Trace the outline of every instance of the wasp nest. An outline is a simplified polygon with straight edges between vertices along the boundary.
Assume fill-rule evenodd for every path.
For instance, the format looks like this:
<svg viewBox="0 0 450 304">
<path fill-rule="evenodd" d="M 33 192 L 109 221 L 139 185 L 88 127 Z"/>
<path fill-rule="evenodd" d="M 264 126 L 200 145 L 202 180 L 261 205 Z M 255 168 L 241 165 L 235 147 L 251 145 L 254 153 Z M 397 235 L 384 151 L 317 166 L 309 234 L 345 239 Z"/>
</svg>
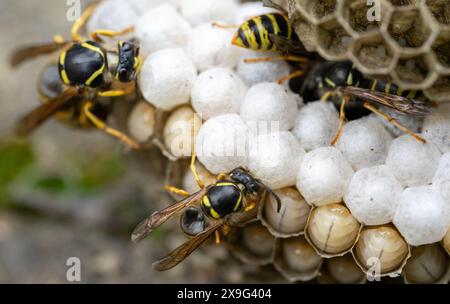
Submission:
<svg viewBox="0 0 450 304">
<path fill-rule="evenodd" d="M 297 33 L 309 51 L 316 51 L 328 60 L 338 61 L 348 59 L 352 60 L 359 70 L 365 74 L 376 76 L 387 76 L 404 89 L 424 90 L 430 99 L 437 101 L 450 101 L 450 2 L 443 0 L 379 0 L 372 6 L 368 6 L 366 0 L 290 0 L 286 6 Z"/>
<path fill-rule="evenodd" d="M 255 52 L 238 49 L 230 43 L 235 29 L 212 27 L 211 22 L 239 23 L 248 17 L 267 12 L 260 3 L 240 4 L 236 1 L 196 0 L 156 1 L 137 9 L 134 25 L 145 56 L 140 78 L 140 87 L 144 101 L 137 102 L 128 118 L 128 131 L 139 141 L 153 140 L 173 162 L 170 167 L 178 166 L 183 169 L 177 180 L 170 177 L 172 185 L 181 186 L 190 193 L 197 191 L 198 187 L 189 170 L 188 160 L 194 149 L 197 156 L 197 170 L 205 184 L 214 183 L 216 175 L 242 166 L 277 194 L 282 202 L 280 211 L 272 195 L 266 195 L 255 211 L 255 221 L 241 228 L 233 228 L 229 235 L 229 250 L 241 261 L 254 267 L 271 265 L 289 281 L 305 281 L 316 279 L 321 282 L 352 283 L 366 282 L 367 274 L 377 277 L 402 275 L 406 282 L 441 282 L 449 279 L 444 273 L 448 266 L 450 213 L 449 200 L 450 107 L 446 103 L 423 121 L 414 122 L 413 127 L 427 139 L 426 145 L 407 135 L 401 136 L 372 117 L 365 117 L 347 124 L 337 145 L 332 147 L 331 141 L 339 125 L 339 114 L 331 104 L 317 101 L 304 105 L 301 97 L 274 81 L 290 70 L 287 64 L 281 61 L 247 64 L 242 59 L 255 57 Z M 446 1 L 381 0 L 381 20 L 368 23 L 366 1 L 358 0 L 289 1 L 290 14 L 299 35 L 309 50 L 316 50 L 328 60 L 351 59 L 364 74 L 390 77 L 404 88 L 426 89 L 429 96 L 436 101 L 448 99 L 450 95 L 450 3 Z M 136 11 L 134 2 L 107 0 L 103 7 L 119 3 L 130 11 Z M 422 273 L 421 265 L 426 265 L 431 274 Z M 222 3 L 220 12 L 213 3 Z M 262 53 L 256 57 L 274 55 Z"/>
</svg>

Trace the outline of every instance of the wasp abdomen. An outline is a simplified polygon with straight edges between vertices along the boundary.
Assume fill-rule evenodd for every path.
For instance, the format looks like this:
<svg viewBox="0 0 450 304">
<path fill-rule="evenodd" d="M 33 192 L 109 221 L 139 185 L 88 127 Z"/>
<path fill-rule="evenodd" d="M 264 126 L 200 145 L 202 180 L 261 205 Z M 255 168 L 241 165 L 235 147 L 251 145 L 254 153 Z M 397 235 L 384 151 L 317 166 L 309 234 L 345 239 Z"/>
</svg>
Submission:
<svg viewBox="0 0 450 304">
<path fill-rule="evenodd" d="M 254 50 L 265 51 L 279 51 L 274 43 L 270 39 L 270 34 L 279 35 L 288 39 L 297 39 L 292 27 L 287 17 L 282 14 L 276 13 L 272 13 L 254 17 L 248 20 L 241 25 L 233 39 L 233 44 Z"/>
</svg>

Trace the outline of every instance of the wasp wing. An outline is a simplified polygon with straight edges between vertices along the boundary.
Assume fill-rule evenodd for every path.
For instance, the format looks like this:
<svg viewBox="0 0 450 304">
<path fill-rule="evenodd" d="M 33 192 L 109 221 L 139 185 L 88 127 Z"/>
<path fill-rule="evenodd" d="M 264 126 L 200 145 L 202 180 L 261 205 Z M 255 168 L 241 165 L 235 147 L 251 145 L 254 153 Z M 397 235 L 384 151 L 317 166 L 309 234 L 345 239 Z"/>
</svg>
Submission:
<svg viewBox="0 0 450 304">
<path fill-rule="evenodd" d="M 352 86 L 344 87 L 340 89 L 343 94 L 354 97 L 385 106 L 406 114 L 414 116 L 425 116 L 430 115 L 434 107 L 434 106 L 431 102 L 408 98 L 400 96 L 366 89 Z"/>
<path fill-rule="evenodd" d="M 306 50 L 303 44 L 299 41 L 293 40 L 277 34 L 269 34 L 269 38 L 274 45 L 281 51 L 288 53 L 291 53 L 300 56 L 310 57 L 311 53 Z"/>
<path fill-rule="evenodd" d="M 263 7 L 271 8 L 282 12 L 287 15 L 288 15 L 288 13 L 282 6 L 275 3 L 271 0 L 264 0 L 262 1 Z"/>
<path fill-rule="evenodd" d="M 173 216 L 174 214 L 183 209 L 190 204 L 201 199 L 205 195 L 209 188 L 210 187 L 205 187 L 199 191 L 168 207 L 160 211 L 156 211 L 147 218 L 137 225 L 132 234 L 131 238 L 133 242 L 138 242 L 146 237 L 155 229 L 160 226 Z"/>
<path fill-rule="evenodd" d="M 224 224 L 223 220 L 219 220 L 212 223 L 206 230 L 178 247 L 174 250 L 168 255 L 160 260 L 152 264 L 154 270 L 159 271 L 165 271 L 170 269 L 176 266 L 186 258 L 194 251 L 203 243 L 217 230 Z"/>
<path fill-rule="evenodd" d="M 66 47 L 72 43 L 70 42 L 57 43 L 53 42 L 53 43 L 42 44 L 38 45 L 28 46 L 15 50 L 10 58 L 10 64 L 12 67 L 16 67 L 21 64 L 28 60 L 32 59 L 41 55 L 49 54 L 57 51 L 61 49 Z"/>
<path fill-rule="evenodd" d="M 32 131 L 57 112 L 63 106 L 75 96 L 79 95 L 78 89 L 74 88 L 69 88 L 63 92 L 60 96 L 50 100 L 46 103 L 43 104 L 22 118 L 18 123 L 16 127 L 16 135 L 22 137 L 29 135 Z"/>
</svg>

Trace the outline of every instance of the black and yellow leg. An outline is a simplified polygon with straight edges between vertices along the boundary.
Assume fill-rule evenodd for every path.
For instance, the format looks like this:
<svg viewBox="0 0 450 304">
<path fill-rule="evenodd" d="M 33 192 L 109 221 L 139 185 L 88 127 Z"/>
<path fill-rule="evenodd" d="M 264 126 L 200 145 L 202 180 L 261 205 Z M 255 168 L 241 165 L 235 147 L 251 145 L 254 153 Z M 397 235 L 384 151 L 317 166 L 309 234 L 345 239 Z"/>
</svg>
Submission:
<svg viewBox="0 0 450 304">
<path fill-rule="evenodd" d="M 340 120 L 338 129 L 333 139 L 331 144 L 334 145 L 336 145 L 339 140 L 340 136 L 341 136 L 345 121 L 346 121 L 345 108 L 346 104 L 348 103 L 349 99 L 347 96 L 343 96 L 342 100 L 341 98 L 340 116 Z"/>
<path fill-rule="evenodd" d="M 254 208 L 255 210 L 256 204 L 255 200 L 249 198 L 244 209 L 245 212 L 248 212 L 253 210 Z"/>
<path fill-rule="evenodd" d="M 200 189 L 202 189 L 204 188 L 204 184 L 201 180 L 199 176 L 195 165 L 196 159 L 196 154 L 194 150 L 193 153 L 191 160 L 190 166 L 190 170 L 191 170 L 198 185 Z"/>
<path fill-rule="evenodd" d="M 91 33 L 91 36 L 94 41 L 101 42 L 103 41 L 100 36 L 104 36 L 112 38 L 130 33 L 134 31 L 134 27 L 129 27 L 119 31 L 108 30 L 102 29 L 98 29 Z"/>
<path fill-rule="evenodd" d="M 133 94 L 135 90 L 135 86 L 133 85 L 128 85 L 125 89 L 111 90 L 100 92 L 99 91 L 98 96 L 105 97 L 118 97 L 125 96 Z"/>
<path fill-rule="evenodd" d="M 127 145 L 134 149 L 139 149 L 143 147 L 138 143 L 122 132 L 107 126 L 107 124 L 99 118 L 91 111 L 93 106 L 92 102 L 89 101 L 84 104 L 83 111 L 87 118 L 92 122 L 95 127 L 116 138 L 120 140 Z"/>
<path fill-rule="evenodd" d="M 406 127 L 402 125 L 392 117 L 389 115 L 381 111 L 369 103 L 365 101 L 364 106 L 365 108 L 371 111 L 377 115 L 383 118 L 405 133 L 408 134 L 414 138 L 418 141 L 422 143 L 426 143 L 425 139 Z"/>
<path fill-rule="evenodd" d="M 215 242 L 218 246 L 221 242 L 221 239 L 220 232 L 221 231 L 217 230 L 215 232 Z"/>
<path fill-rule="evenodd" d="M 283 55 L 272 57 L 250 58 L 244 59 L 245 64 L 246 63 L 257 63 L 262 62 L 281 61 L 288 61 L 295 62 L 308 63 L 309 59 L 305 57 L 298 56 L 286 54 L 287 55 Z"/>
<path fill-rule="evenodd" d="M 190 193 L 184 190 L 173 186 L 168 186 L 168 185 L 164 187 L 165 190 L 169 192 L 174 193 L 174 194 L 186 197 L 190 196 Z"/>
<path fill-rule="evenodd" d="M 218 174 L 216 178 L 218 181 L 222 181 L 227 179 L 227 174 L 225 173 L 222 173 Z"/>
<path fill-rule="evenodd" d="M 72 40 L 77 41 L 81 41 L 85 40 L 80 34 L 81 29 L 84 27 L 88 20 L 92 15 L 95 10 L 99 4 L 101 0 L 97 0 L 86 8 L 86 9 L 80 17 L 79 19 L 74 22 L 71 31 Z"/>
</svg>

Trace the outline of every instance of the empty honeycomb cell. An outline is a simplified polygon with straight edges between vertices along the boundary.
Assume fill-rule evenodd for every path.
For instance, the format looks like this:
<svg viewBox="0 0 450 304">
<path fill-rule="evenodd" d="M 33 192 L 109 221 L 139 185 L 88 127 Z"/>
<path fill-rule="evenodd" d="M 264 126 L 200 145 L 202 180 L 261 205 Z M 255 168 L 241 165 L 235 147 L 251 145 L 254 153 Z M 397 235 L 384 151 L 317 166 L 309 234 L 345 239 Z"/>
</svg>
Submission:
<svg viewBox="0 0 450 304">
<path fill-rule="evenodd" d="M 320 25 L 317 27 L 317 31 L 318 45 L 317 50 L 325 59 L 337 61 L 338 60 L 344 60 L 347 56 L 346 54 L 352 43 L 352 38 L 342 26 L 338 23 L 336 19 L 332 19 Z"/>
<path fill-rule="evenodd" d="M 381 17 L 379 20 L 369 21 L 368 15 L 370 12 L 371 6 L 368 6 L 366 0 L 345 0 L 340 3 L 339 8 L 339 12 L 338 17 L 340 21 L 349 33 L 352 33 L 353 36 L 379 31 L 382 26 L 386 26 L 389 18 L 392 12 L 392 7 L 386 1 L 382 0 L 380 3 L 381 13 Z"/>
<path fill-rule="evenodd" d="M 437 61 L 436 65 L 442 74 L 450 75 L 450 29 L 447 31 L 442 31 L 434 43 L 432 47 L 432 53 Z"/>
<path fill-rule="evenodd" d="M 316 24 L 323 21 L 323 20 L 328 18 L 335 12 L 337 5 L 338 0 L 325 0 L 321 1 L 313 0 L 296 0 L 296 7 L 303 11 L 303 14 L 307 16 L 310 21 Z"/>
<path fill-rule="evenodd" d="M 377 0 L 373 3 L 366 0 L 328 0 L 324 1 L 312 0 L 288 0 L 284 7 L 289 13 L 290 20 L 296 32 L 308 51 L 315 51 L 330 61 L 351 60 L 362 73 L 388 81 L 396 82 L 405 89 L 416 90 L 428 90 L 427 94 L 435 99 L 450 101 L 447 76 L 450 75 L 450 0 Z M 381 6 L 381 21 L 368 22 L 367 16 L 373 12 L 370 7 Z M 409 69 L 404 68 L 406 63 Z"/>
<path fill-rule="evenodd" d="M 437 21 L 441 24 L 446 25 L 450 25 L 450 1 L 446 0 L 424 0 L 425 4 L 429 9 Z"/>
<path fill-rule="evenodd" d="M 411 6 L 415 6 L 419 4 L 420 0 L 389 0 L 390 3 L 396 7 Z"/>
<path fill-rule="evenodd" d="M 417 52 L 427 50 L 436 37 L 437 29 L 432 22 L 427 19 L 424 12 L 418 8 L 414 7 L 408 7 L 404 8 L 398 8 L 393 12 L 391 20 L 389 24 L 387 38 L 399 49 L 402 54 L 417 54 Z"/>
<path fill-rule="evenodd" d="M 384 75 L 390 72 L 394 67 L 397 61 L 397 56 L 394 52 L 393 48 L 388 44 L 385 41 L 380 33 L 376 33 L 364 36 L 356 40 L 351 49 L 350 57 L 360 71 L 366 74 L 372 74 Z"/>
<path fill-rule="evenodd" d="M 435 102 L 450 102 L 450 76 L 441 76 L 433 85 L 433 86 L 426 90 L 425 91 L 426 96 L 431 100 Z"/>
<path fill-rule="evenodd" d="M 433 72 L 430 68 L 424 55 L 419 55 L 421 56 L 410 58 L 401 58 L 398 63 L 391 75 L 395 83 L 401 87 L 405 89 L 422 89 L 431 85 L 435 81 L 437 77 L 437 73 Z"/>
</svg>

